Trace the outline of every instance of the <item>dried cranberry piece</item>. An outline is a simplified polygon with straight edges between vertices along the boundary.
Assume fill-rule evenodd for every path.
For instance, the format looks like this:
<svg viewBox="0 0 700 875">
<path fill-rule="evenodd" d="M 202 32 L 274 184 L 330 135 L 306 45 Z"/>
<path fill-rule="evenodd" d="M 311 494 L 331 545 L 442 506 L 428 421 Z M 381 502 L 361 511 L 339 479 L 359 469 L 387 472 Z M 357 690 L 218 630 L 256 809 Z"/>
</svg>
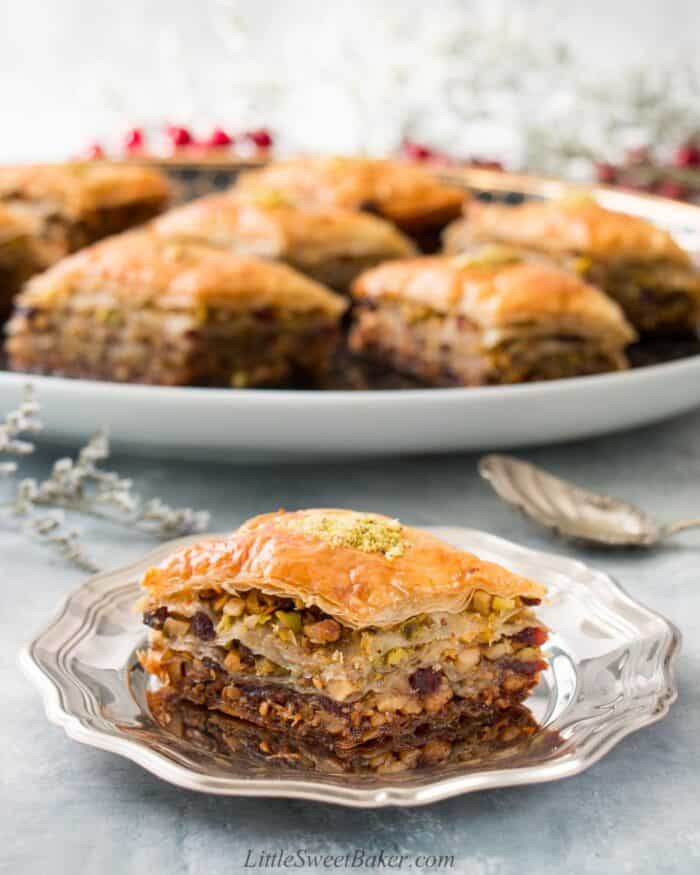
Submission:
<svg viewBox="0 0 700 875">
<path fill-rule="evenodd" d="M 143 623 L 152 628 L 158 630 L 162 629 L 165 622 L 168 616 L 168 611 L 165 605 L 153 610 L 143 613 Z"/>
<path fill-rule="evenodd" d="M 423 694 L 434 692 L 440 687 L 441 679 L 441 673 L 431 668 L 420 668 L 413 673 L 409 678 L 409 683 L 412 689 Z"/>
<path fill-rule="evenodd" d="M 544 660 L 522 661 L 516 658 L 501 660 L 498 664 L 501 669 L 509 669 L 519 674 L 533 675 L 547 669 L 547 664 Z"/>
<path fill-rule="evenodd" d="M 527 627 L 512 636 L 512 640 L 528 645 L 534 645 L 539 646 L 545 643 L 548 637 L 547 631 L 541 627 Z"/>
<path fill-rule="evenodd" d="M 208 641 L 214 639 L 216 634 L 213 623 L 207 614 L 201 611 L 194 614 L 191 620 L 191 630 L 194 635 L 202 640 Z"/>
</svg>

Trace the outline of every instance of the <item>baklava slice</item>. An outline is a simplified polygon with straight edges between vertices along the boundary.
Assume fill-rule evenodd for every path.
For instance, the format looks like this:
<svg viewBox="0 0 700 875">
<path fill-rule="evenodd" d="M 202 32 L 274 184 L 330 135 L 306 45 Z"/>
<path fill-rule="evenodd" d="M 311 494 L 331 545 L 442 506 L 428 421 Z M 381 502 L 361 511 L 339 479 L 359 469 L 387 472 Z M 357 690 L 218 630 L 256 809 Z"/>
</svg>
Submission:
<svg viewBox="0 0 700 875">
<path fill-rule="evenodd" d="M 387 742 L 393 750 L 409 749 L 429 737 L 457 738 L 465 724 L 486 724 L 527 697 L 546 665 L 541 649 L 548 632 L 532 611 L 546 593 L 544 587 L 388 517 L 334 508 L 269 513 L 253 518 L 227 537 L 210 539 L 182 549 L 143 575 L 140 608 L 150 632 L 149 646 L 140 656 L 144 669 L 157 677 L 172 696 L 281 733 L 291 733 L 341 755 Z"/>
<path fill-rule="evenodd" d="M 349 340 L 350 350 L 376 364 L 410 375 L 432 386 L 470 386 L 517 383 L 601 373 L 628 367 L 624 349 L 636 336 L 616 303 L 574 274 L 543 264 L 524 261 L 518 254 L 502 248 L 489 247 L 471 255 L 426 257 L 388 263 L 365 273 L 352 285 L 355 304 Z"/>
<path fill-rule="evenodd" d="M 262 169 L 242 174 L 235 187 L 236 191 L 276 193 L 298 203 L 331 205 L 374 213 L 390 221 L 415 240 L 423 251 L 435 251 L 439 246 L 440 232 L 447 224 L 458 216 L 468 195 L 464 190 L 444 183 L 425 169 L 400 160 L 353 157 L 304 157 L 273 163 Z"/>
<path fill-rule="evenodd" d="M 0 319 L 4 319 L 11 310 L 12 301 L 24 282 L 40 268 L 39 255 L 33 243 L 31 224 L 0 206 Z"/>
<path fill-rule="evenodd" d="M 41 248 L 43 267 L 48 266 L 66 255 L 109 235 L 129 229 L 150 219 L 162 211 L 170 198 L 170 188 L 165 176 L 155 169 L 116 163 L 90 161 L 51 165 L 25 165 L 0 167 L 0 204 L 31 221 L 36 241 Z"/>
<path fill-rule="evenodd" d="M 362 271 L 389 259 L 405 257 L 415 254 L 414 244 L 391 224 L 377 217 L 337 207 L 296 207 L 277 195 L 239 198 L 223 195 L 211 195 L 166 213 L 154 222 L 154 231 L 165 238 L 214 246 L 236 254 L 251 255 L 281 260 L 316 280 L 342 292 L 348 292 L 350 284 Z"/>
<path fill-rule="evenodd" d="M 469 207 L 467 217 L 449 227 L 444 236 L 445 250 L 452 253 L 468 251 L 489 241 L 516 247 L 532 257 L 544 257 L 598 286 L 620 304 L 628 319 L 640 333 L 669 333 L 695 331 L 700 321 L 700 271 L 670 234 L 643 218 L 605 209 L 589 195 L 573 195 L 547 202 L 531 202 L 516 206 L 474 204 Z"/>
<path fill-rule="evenodd" d="M 251 257 L 241 257 L 207 247 L 170 242 L 147 231 L 135 231 L 112 237 L 73 255 L 32 279 L 17 298 L 14 314 L 7 326 L 6 348 L 10 365 L 14 370 L 114 381 L 168 385 L 247 386 L 285 385 L 298 379 L 315 381 L 324 374 L 338 340 L 339 323 L 346 306 L 344 299 L 285 265 Z"/>
</svg>

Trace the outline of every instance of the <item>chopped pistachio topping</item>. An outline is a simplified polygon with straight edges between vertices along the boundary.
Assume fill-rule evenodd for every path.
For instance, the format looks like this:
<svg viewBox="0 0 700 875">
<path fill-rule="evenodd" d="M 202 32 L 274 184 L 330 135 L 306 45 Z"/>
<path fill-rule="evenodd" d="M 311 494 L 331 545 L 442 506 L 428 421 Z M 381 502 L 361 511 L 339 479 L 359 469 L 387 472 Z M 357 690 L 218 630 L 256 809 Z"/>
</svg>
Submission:
<svg viewBox="0 0 700 875">
<path fill-rule="evenodd" d="M 480 249 L 475 252 L 457 256 L 454 260 L 459 267 L 497 267 L 520 263 L 522 260 L 522 255 L 513 249 L 506 246 L 492 245 Z"/>
<path fill-rule="evenodd" d="M 252 200 L 253 204 L 262 208 L 271 208 L 290 205 L 289 199 L 281 192 L 273 189 L 259 190 L 253 195 Z"/>
<path fill-rule="evenodd" d="M 120 324 L 122 320 L 121 312 L 117 309 L 105 307 L 96 312 L 98 320 L 106 324 L 115 326 Z"/>
<path fill-rule="evenodd" d="M 396 559 L 405 553 L 405 543 L 402 533 L 402 526 L 398 520 L 389 520 L 365 514 L 323 515 L 311 514 L 291 520 L 290 525 L 306 534 L 312 535 L 333 545 L 353 548 L 369 553 L 381 553 L 388 559 Z"/>
</svg>

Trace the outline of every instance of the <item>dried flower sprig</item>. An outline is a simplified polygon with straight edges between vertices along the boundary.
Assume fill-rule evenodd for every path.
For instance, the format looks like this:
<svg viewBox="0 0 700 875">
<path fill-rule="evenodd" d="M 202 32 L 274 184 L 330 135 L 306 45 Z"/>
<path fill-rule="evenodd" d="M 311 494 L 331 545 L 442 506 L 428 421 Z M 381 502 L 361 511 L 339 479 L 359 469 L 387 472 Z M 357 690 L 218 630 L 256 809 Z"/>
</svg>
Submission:
<svg viewBox="0 0 700 875">
<path fill-rule="evenodd" d="M 39 406 L 35 399 L 32 386 L 26 386 L 24 399 L 18 409 L 9 413 L 0 427 L 0 453 L 17 456 L 25 456 L 31 454 L 34 450 L 34 443 L 24 440 L 23 436 L 40 433 L 42 425 L 38 417 L 39 411 Z M 0 466 L 0 474 L 9 475 L 16 472 L 18 465 L 17 461 L 1 461 Z"/>
<path fill-rule="evenodd" d="M 133 490 L 133 482 L 115 472 L 105 470 L 99 465 L 111 455 L 107 431 L 101 430 L 82 447 L 76 459 L 62 458 L 54 463 L 50 476 L 44 480 L 24 478 L 17 480 L 14 496 L 4 507 L 9 517 L 23 518 L 27 532 L 48 544 L 61 555 L 85 570 L 94 571 L 98 568 L 81 547 L 79 530 L 67 526 L 66 511 L 87 515 L 164 538 L 176 537 L 204 531 L 210 522 L 208 512 L 172 508 L 158 498 L 145 500 Z M 12 456 L 27 456 L 34 452 L 36 445 L 27 437 L 41 432 L 40 407 L 29 385 L 19 409 L 10 413 L 0 427 L 0 452 Z M 17 474 L 19 465 L 16 459 L 0 463 L 0 473 L 10 478 Z"/>
</svg>

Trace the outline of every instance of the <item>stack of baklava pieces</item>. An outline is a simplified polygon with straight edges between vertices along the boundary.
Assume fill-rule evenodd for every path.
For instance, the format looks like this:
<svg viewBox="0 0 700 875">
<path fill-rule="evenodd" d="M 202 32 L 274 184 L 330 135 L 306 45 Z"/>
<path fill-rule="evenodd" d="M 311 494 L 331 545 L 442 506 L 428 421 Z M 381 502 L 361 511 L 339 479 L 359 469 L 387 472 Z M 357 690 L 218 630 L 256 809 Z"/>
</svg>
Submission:
<svg viewBox="0 0 700 875">
<path fill-rule="evenodd" d="M 6 329 L 9 364 L 14 370 L 137 383 L 234 387 L 322 386 L 345 338 L 350 287 L 360 274 L 388 260 L 415 257 L 419 244 L 433 246 L 442 229 L 461 212 L 463 191 L 444 185 L 422 169 L 397 161 L 334 158 L 283 162 L 244 176 L 231 191 L 199 199 L 163 214 L 143 226 L 111 236 L 68 257 L 61 257 L 89 240 L 82 239 L 43 263 L 57 262 L 25 284 Z M 42 236 L 51 239 L 55 225 L 71 242 L 97 223 L 76 207 L 90 203 L 93 214 L 102 215 L 107 197 L 120 197 L 121 228 L 110 213 L 111 233 L 150 217 L 132 201 L 125 208 L 123 174 L 141 178 L 143 187 L 157 179 L 164 193 L 151 215 L 165 202 L 165 187 L 153 172 L 130 167 L 82 165 L 78 167 L 8 171 L 14 182 L 3 186 L 19 213 L 46 216 Z M 58 201 L 76 206 L 67 218 L 56 219 Z"/>
<path fill-rule="evenodd" d="M 464 189 L 444 182 L 426 169 L 397 160 L 331 157 L 284 160 L 244 174 L 230 191 L 205 197 L 152 218 L 167 201 L 167 186 L 155 171 L 129 166 L 98 164 L 4 170 L 0 175 L 0 226 L 0 276 L 5 275 L 6 302 L 29 275 L 52 265 L 25 283 L 5 332 L 8 361 L 14 370 L 139 383 L 233 387 L 334 387 L 334 369 L 361 366 L 357 387 L 365 388 L 364 376 L 397 378 L 421 386 L 472 386 L 516 383 L 604 373 L 629 367 L 627 350 L 638 338 L 694 333 L 700 310 L 700 274 L 672 236 L 644 219 L 607 210 L 585 193 L 513 206 L 469 202 Z M 346 375 L 340 387 L 355 387 Z"/>
</svg>

